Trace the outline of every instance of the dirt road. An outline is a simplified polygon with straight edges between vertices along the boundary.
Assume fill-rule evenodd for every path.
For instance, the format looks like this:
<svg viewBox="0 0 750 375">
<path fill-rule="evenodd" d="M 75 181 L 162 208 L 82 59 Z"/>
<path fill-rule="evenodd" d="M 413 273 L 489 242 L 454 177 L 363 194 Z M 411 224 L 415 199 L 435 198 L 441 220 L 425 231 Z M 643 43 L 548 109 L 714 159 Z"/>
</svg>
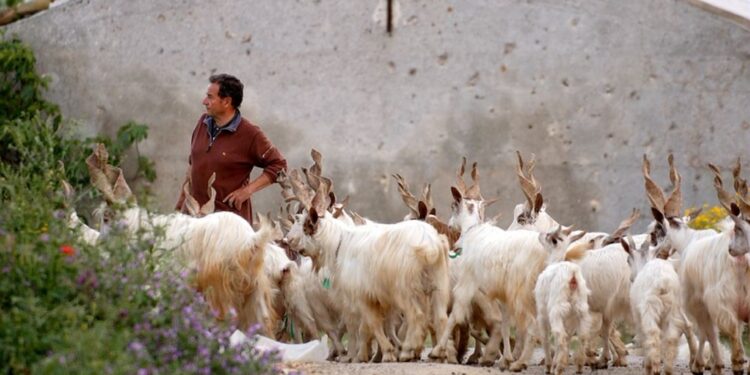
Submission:
<svg viewBox="0 0 750 375">
<path fill-rule="evenodd" d="M 502 371 L 497 366 L 491 367 L 485 367 L 447 364 L 422 361 L 411 363 L 385 363 L 381 364 L 369 363 L 347 364 L 334 362 L 316 363 L 302 363 L 290 364 L 289 368 L 298 370 L 311 375 L 377 375 L 381 374 L 388 375 L 431 375 L 435 374 L 454 375 L 475 375 L 508 374 Z M 628 357 L 629 367 L 619 368 L 610 368 L 606 370 L 597 370 L 596 373 L 619 374 L 643 374 L 642 357 L 632 355 Z M 675 364 L 675 374 L 690 373 L 687 364 L 687 360 L 680 356 Z M 528 368 L 522 374 L 544 374 L 544 367 L 536 365 Z M 539 364 L 544 354 L 538 349 L 530 363 Z M 569 366 L 565 374 L 574 374 L 575 370 L 573 366 Z M 584 373 L 592 373 L 591 368 L 585 366 Z"/>
</svg>

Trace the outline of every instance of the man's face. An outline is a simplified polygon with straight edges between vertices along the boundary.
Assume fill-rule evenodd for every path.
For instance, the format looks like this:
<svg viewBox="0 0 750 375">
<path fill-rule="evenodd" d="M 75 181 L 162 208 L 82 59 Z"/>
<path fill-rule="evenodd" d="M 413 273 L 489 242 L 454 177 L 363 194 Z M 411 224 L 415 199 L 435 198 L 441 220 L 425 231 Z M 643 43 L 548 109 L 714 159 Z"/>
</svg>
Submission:
<svg viewBox="0 0 750 375">
<path fill-rule="evenodd" d="M 219 97 L 219 85 L 215 83 L 208 84 L 208 86 L 205 97 L 202 103 L 205 106 L 207 114 L 213 117 L 215 117 L 223 114 L 227 112 L 231 106 L 231 98 L 227 97 L 223 98 Z"/>
</svg>

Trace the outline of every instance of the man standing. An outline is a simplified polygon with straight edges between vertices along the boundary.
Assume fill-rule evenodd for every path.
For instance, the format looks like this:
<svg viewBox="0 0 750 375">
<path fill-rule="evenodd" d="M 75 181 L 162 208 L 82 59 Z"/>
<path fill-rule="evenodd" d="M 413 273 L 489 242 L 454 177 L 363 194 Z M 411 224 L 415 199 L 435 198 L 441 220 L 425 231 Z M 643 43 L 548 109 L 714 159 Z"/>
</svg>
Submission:
<svg viewBox="0 0 750 375">
<path fill-rule="evenodd" d="M 252 215 L 251 196 L 256 192 L 275 182 L 279 173 L 287 168 L 287 162 L 258 126 L 252 124 L 240 114 L 239 108 L 243 98 L 243 85 L 236 77 L 226 74 L 210 76 L 206 96 L 202 101 L 207 111 L 200 118 L 192 134 L 190 157 L 187 178 L 191 180 L 192 196 L 202 205 L 209 200 L 208 181 L 212 174 L 216 172 L 216 179 L 213 186 L 217 193 L 215 204 L 216 211 L 229 211 L 237 213 L 252 224 Z M 262 168 L 264 173 L 250 182 L 250 173 L 254 167 Z M 175 209 L 182 211 L 185 197 L 182 191 Z"/>
</svg>

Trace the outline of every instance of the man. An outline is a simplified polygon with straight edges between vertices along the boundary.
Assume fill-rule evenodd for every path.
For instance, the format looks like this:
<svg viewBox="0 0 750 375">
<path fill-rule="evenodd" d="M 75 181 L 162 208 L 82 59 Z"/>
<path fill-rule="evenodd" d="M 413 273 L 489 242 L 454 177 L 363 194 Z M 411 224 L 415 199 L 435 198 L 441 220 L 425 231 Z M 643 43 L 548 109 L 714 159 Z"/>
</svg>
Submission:
<svg viewBox="0 0 750 375">
<path fill-rule="evenodd" d="M 209 200 L 208 180 L 215 171 L 216 179 L 213 186 L 217 192 L 215 204 L 216 211 L 229 211 L 237 213 L 252 224 L 252 215 L 251 196 L 276 181 L 278 174 L 287 168 L 287 162 L 258 126 L 252 124 L 240 114 L 239 108 L 243 98 L 243 85 L 236 77 L 226 74 L 210 76 L 206 96 L 202 101 L 207 111 L 200 118 L 192 134 L 190 157 L 187 178 L 191 181 L 192 195 L 202 206 Z M 250 182 L 250 173 L 254 167 L 263 168 L 263 173 Z M 185 197 L 182 191 L 175 209 L 182 211 Z"/>
</svg>

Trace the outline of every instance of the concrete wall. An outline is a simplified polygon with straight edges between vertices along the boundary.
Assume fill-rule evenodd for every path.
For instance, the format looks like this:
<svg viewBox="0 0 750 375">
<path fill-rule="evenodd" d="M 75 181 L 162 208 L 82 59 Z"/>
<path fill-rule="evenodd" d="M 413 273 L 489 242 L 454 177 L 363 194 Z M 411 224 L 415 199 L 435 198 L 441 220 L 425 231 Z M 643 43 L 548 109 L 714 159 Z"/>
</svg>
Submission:
<svg viewBox="0 0 750 375">
<path fill-rule="evenodd" d="M 60 104 L 65 115 L 81 121 L 85 133 L 112 132 L 131 119 L 151 125 L 150 137 L 140 150 L 155 160 L 159 177 L 154 186 L 165 210 L 172 207 L 184 173 L 191 131 L 202 110 L 201 101 L 210 73 L 230 72 L 246 82 L 243 114 L 262 127 L 295 167 L 308 166 L 311 146 L 323 152 L 326 173 L 334 178 L 338 195 L 352 195 L 352 208 L 371 218 L 392 222 L 406 214 L 389 174 L 399 172 L 415 186 L 432 181 L 439 215 L 447 216 L 453 177 L 462 154 L 479 161 L 483 196 L 502 198 L 489 213 L 503 212 L 502 224 L 510 222 L 512 206 L 523 200 L 513 171 L 515 149 L 538 155 L 537 177 L 542 184 L 551 215 L 589 230 L 611 230 L 634 206 L 647 209 L 640 169 L 641 156 L 646 153 L 653 159 L 656 179 L 666 186 L 666 155 L 673 151 L 681 171 L 686 206 L 717 202 L 706 162 L 727 166 L 740 154 L 749 161 L 750 129 L 750 32 L 684 0 L 476 0 L 472 1 L 394 0 L 395 28 L 390 35 L 385 32 L 385 0 L 308 0 L 288 1 L 194 0 L 172 1 L 132 0 L 74 0 L 8 27 L 35 49 L 40 71 L 52 77 L 48 98 Z M 254 203 L 261 211 L 276 210 L 281 199 L 277 185 L 255 196 Z"/>
</svg>

